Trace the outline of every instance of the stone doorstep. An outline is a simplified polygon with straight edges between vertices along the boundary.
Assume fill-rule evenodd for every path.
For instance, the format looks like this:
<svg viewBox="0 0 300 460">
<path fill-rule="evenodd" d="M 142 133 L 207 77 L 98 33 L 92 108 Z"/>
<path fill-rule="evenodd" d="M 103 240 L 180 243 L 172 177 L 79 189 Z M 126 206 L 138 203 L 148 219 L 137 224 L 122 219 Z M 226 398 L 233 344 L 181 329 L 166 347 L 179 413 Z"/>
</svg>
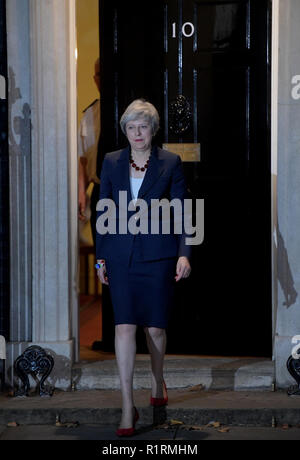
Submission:
<svg viewBox="0 0 300 460">
<path fill-rule="evenodd" d="M 294 426 L 300 424 L 300 398 L 289 398 L 285 392 L 271 392 L 274 375 L 274 363 L 270 360 L 259 358 L 215 358 L 166 356 L 164 374 L 170 397 L 170 402 L 165 411 L 166 420 L 174 419 L 182 421 L 186 424 L 205 425 L 212 421 L 218 421 L 222 424 L 231 425 L 265 426 L 288 424 Z M 54 424 L 58 418 L 62 423 L 75 421 L 81 424 L 117 424 L 120 417 L 120 400 L 119 387 L 119 377 L 115 359 L 108 359 L 101 361 L 76 363 L 72 368 L 73 389 L 86 391 L 59 392 L 51 398 L 34 397 L 17 400 L 0 397 L 0 425 L 14 421 L 20 424 Z M 154 416 L 153 408 L 148 404 L 150 384 L 150 362 L 149 355 L 137 357 L 135 369 L 134 383 L 141 424 L 152 424 Z"/>
<path fill-rule="evenodd" d="M 190 386 L 203 385 L 206 390 L 216 389 L 225 390 L 261 390 L 272 389 L 275 373 L 273 361 L 259 358 L 202 358 L 180 357 L 176 358 L 168 357 L 165 362 L 164 371 L 164 377 L 168 388 L 182 388 Z M 86 362 L 78 363 L 73 366 L 72 373 L 72 379 L 73 387 L 78 390 L 107 389 L 120 389 L 118 370 L 115 360 L 104 360 L 106 361 Z M 134 377 L 134 389 L 150 388 L 150 358 L 146 355 L 136 361 Z"/>
</svg>

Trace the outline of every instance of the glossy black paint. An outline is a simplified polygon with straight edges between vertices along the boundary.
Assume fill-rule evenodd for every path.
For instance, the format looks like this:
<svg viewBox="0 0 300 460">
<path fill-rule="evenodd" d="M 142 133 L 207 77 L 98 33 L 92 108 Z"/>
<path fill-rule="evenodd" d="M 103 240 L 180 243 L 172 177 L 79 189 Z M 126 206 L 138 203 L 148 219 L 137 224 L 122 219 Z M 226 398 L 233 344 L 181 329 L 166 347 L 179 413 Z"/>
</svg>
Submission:
<svg viewBox="0 0 300 460">
<path fill-rule="evenodd" d="M 139 1 L 100 1 L 100 35 L 102 75 L 102 138 L 103 152 L 124 146 L 126 142 L 119 129 L 118 122 L 123 110 L 135 97 L 143 97 L 156 104 L 161 116 L 161 128 L 157 142 L 201 143 L 201 161 L 197 163 L 183 163 L 189 189 L 193 198 L 205 198 L 205 239 L 201 246 L 195 247 L 192 263 L 192 276 L 177 286 L 177 300 L 168 332 L 168 352 L 180 353 L 270 356 L 272 331 L 271 296 L 271 233 L 270 108 L 270 72 L 271 6 L 269 0 L 234 0 L 230 1 L 170 0 L 143 2 L 142 9 Z M 186 131 L 179 134 L 170 129 L 170 107 L 180 94 L 188 100 L 193 112 L 193 119 Z"/>
</svg>

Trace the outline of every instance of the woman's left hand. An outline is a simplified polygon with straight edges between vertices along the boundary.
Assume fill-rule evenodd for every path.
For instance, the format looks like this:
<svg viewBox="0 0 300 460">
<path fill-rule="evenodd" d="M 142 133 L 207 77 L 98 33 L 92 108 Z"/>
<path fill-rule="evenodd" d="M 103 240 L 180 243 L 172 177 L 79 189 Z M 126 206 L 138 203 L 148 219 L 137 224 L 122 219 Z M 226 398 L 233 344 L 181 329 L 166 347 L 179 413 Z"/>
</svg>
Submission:
<svg viewBox="0 0 300 460">
<path fill-rule="evenodd" d="M 175 279 L 177 283 L 181 278 L 186 278 L 190 275 L 191 269 L 191 267 L 188 258 L 184 256 L 182 256 L 178 258 L 176 269 L 176 274 Z"/>
</svg>

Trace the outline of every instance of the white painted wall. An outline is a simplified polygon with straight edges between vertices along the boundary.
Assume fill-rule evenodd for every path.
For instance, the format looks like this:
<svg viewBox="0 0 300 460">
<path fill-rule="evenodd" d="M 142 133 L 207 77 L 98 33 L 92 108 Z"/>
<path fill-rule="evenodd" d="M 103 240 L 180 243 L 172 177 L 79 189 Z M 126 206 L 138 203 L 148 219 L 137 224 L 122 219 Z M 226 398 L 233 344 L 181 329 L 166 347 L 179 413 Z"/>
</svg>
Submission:
<svg viewBox="0 0 300 460">
<path fill-rule="evenodd" d="M 299 81 L 294 76 L 300 74 L 300 0 L 279 0 L 278 23 L 278 82 L 277 107 L 273 107 L 273 115 L 277 109 L 277 213 L 278 217 L 277 240 L 277 296 L 275 308 L 276 321 L 275 328 L 276 381 L 278 386 L 284 387 L 292 383 L 296 383 L 290 376 L 286 368 L 286 362 L 293 348 L 292 337 L 300 333 L 300 189 L 300 102 Z"/>
</svg>

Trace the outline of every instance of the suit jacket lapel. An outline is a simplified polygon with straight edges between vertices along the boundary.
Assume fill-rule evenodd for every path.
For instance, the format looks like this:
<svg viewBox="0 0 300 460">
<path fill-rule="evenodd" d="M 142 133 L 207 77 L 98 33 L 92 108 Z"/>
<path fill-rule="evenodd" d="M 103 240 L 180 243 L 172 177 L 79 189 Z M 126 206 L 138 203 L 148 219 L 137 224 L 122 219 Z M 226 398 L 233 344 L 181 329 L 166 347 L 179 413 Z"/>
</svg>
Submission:
<svg viewBox="0 0 300 460">
<path fill-rule="evenodd" d="M 159 158 L 158 153 L 158 149 L 155 145 L 152 149 L 151 155 L 148 168 L 145 175 L 140 189 L 138 194 L 138 198 L 141 198 L 146 195 L 149 190 L 155 183 L 158 179 L 164 170 L 163 163 Z"/>
<path fill-rule="evenodd" d="M 129 146 L 127 147 L 121 151 L 120 156 L 118 160 L 119 166 L 119 191 L 126 191 L 127 193 L 127 208 L 129 203 L 132 199 L 130 183 L 129 174 L 129 158 L 130 148 Z"/>
</svg>

